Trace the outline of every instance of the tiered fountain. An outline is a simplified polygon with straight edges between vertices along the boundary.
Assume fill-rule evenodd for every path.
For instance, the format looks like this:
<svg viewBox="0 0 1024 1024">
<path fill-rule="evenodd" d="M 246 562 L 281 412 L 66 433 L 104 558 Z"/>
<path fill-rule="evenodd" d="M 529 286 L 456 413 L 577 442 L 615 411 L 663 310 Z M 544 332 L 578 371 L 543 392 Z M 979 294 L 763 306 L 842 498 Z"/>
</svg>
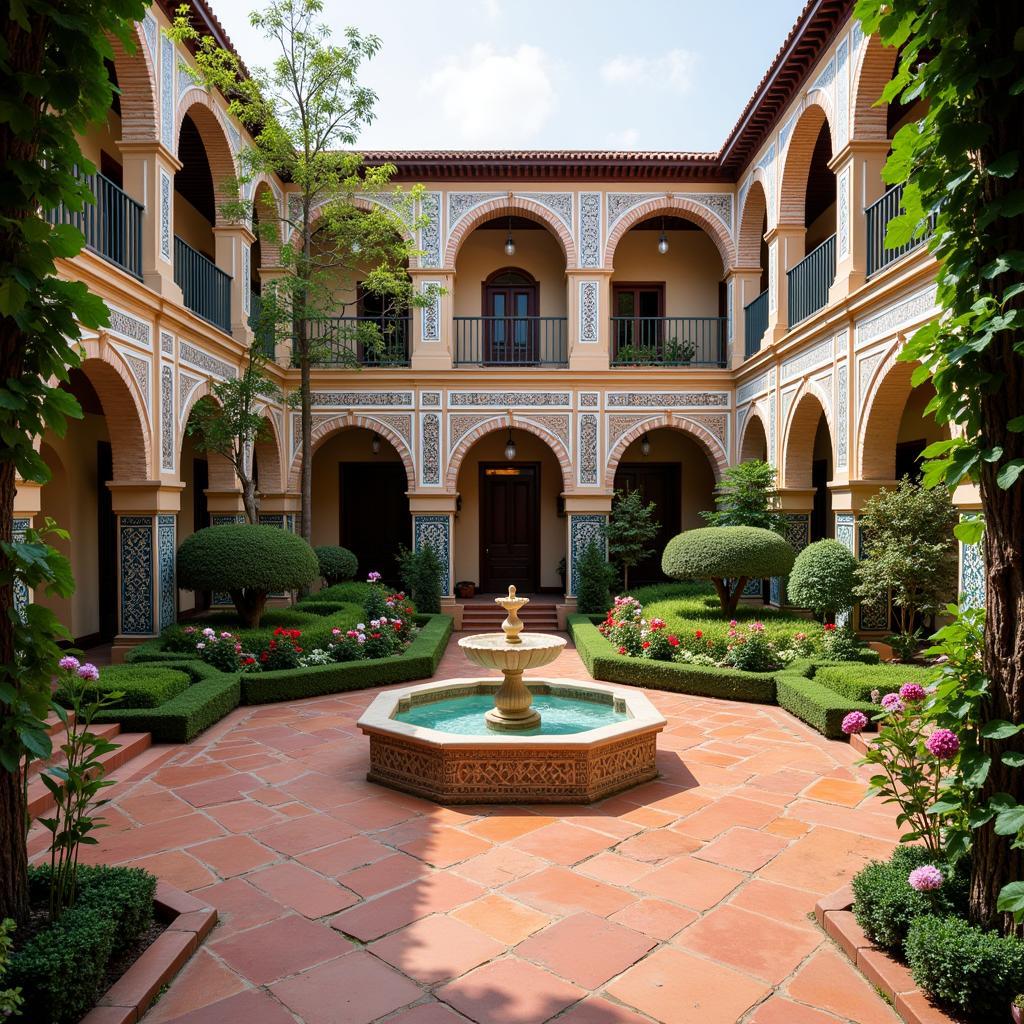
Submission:
<svg viewBox="0 0 1024 1024">
<path fill-rule="evenodd" d="M 508 597 L 495 599 L 507 612 L 501 633 L 471 635 L 458 642 L 470 660 L 484 668 L 501 670 L 504 680 L 457 679 L 433 682 L 379 694 L 357 724 L 370 738 L 370 780 L 446 803 L 515 802 L 590 802 L 655 777 L 655 739 L 666 722 L 639 690 L 587 681 L 524 679 L 524 672 L 552 663 L 565 648 L 566 639 L 546 634 L 524 634 L 518 610 L 529 601 L 510 587 Z"/>
</svg>

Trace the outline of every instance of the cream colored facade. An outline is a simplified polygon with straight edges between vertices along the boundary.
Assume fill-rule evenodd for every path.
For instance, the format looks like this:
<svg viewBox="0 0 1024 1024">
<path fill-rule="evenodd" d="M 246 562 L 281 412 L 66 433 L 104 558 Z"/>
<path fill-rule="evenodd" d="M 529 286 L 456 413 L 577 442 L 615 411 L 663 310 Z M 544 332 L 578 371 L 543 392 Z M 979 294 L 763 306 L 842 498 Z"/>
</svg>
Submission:
<svg viewBox="0 0 1024 1024">
<path fill-rule="evenodd" d="M 888 146 L 886 110 L 873 105 L 894 59 L 848 19 L 807 71 L 802 85 L 731 181 L 653 168 L 648 175 L 493 179 L 425 178 L 413 279 L 421 289 L 437 284 L 445 293 L 412 317 L 407 366 L 315 369 L 313 542 L 341 544 L 339 464 L 384 461 L 404 467 L 409 531 L 393 544 L 433 545 L 443 559 L 448 597 L 457 581 L 486 578 L 479 466 L 502 461 L 510 428 L 520 462 L 539 465 L 536 587 L 558 591 L 572 604 L 578 556 L 608 515 L 620 465 L 679 465 L 679 528 L 696 526 L 723 468 L 745 457 L 762 456 L 774 462 L 796 545 L 826 534 L 858 549 L 857 515 L 865 499 L 894 478 L 900 451 L 939 435 L 910 388 L 910 366 L 896 361 L 906 336 L 935 313 L 935 263 L 923 245 L 869 273 L 867 208 L 884 194 L 880 171 Z M 207 516 L 214 522 L 238 518 L 242 506 L 229 469 L 208 459 L 206 487 L 198 487 L 194 446 L 184 431 L 191 411 L 213 380 L 236 374 L 249 344 L 250 281 L 273 276 L 275 252 L 263 246 L 263 267 L 250 266 L 253 236 L 246 227 L 207 220 L 175 186 L 179 136 L 186 116 L 199 131 L 215 192 L 236 163 L 247 136 L 226 114 L 223 99 L 197 88 L 183 68 L 191 58 L 165 38 L 166 14 L 156 5 L 138 28 L 137 53 L 117 57 L 122 113 L 84 144 L 90 158 L 105 150 L 122 165 L 124 191 L 142 207 L 139 276 L 88 250 L 62 268 L 108 301 L 111 327 L 87 336 L 79 390 L 90 391 L 93 412 L 62 441 L 45 437 L 43 451 L 55 472 L 52 484 L 18 491 L 19 527 L 51 514 L 68 526 L 78 594 L 56 609 L 79 639 L 114 632 L 122 645 L 153 634 L 193 604 L 174 584 L 174 547 Z M 488 339 L 485 281 L 508 267 L 524 272 L 538 284 L 537 316 L 555 323 L 559 344 L 515 366 L 487 365 L 488 355 L 459 348 L 469 329 Z M 300 458 L 298 416 L 286 408 L 266 408 L 271 439 L 256 451 L 264 521 L 296 528 Z M 623 329 L 614 324 L 617 287 L 659 285 L 664 319 L 646 337 L 660 352 L 671 339 L 701 338 L 692 357 L 672 365 L 618 365 Z M 221 330 L 187 307 L 175 278 L 175 236 L 210 254 L 230 281 L 230 317 Z M 823 305 L 791 325 L 788 272 L 834 230 L 835 273 Z M 808 221 L 808 180 L 823 125 L 832 149 L 826 166 L 835 198 Z M 767 327 L 759 343 L 748 343 L 745 312 L 766 280 Z M 962 586 L 975 597 L 984 580 L 975 551 L 963 551 Z M 273 371 L 287 392 L 298 382 L 282 351 Z M 280 211 L 288 190 L 283 182 L 259 181 L 246 194 L 269 188 Z M 515 256 L 503 252 L 509 218 L 537 226 L 514 231 Z M 884 631 L 884 611 L 862 611 L 861 628 Z M 109 444 L 110 479 L 100 479 L 99 443 Z M 667 254 L 657 252 L 662 217 L 669 221 Z M 975 494 L 958 493 L 964 509 L 977 505 Z M 773 581 L 771 599 L 784 600 L 781 581 Z M 561 558 L 568 562 L 564 591 L 557 570 Z"/>
</svg>

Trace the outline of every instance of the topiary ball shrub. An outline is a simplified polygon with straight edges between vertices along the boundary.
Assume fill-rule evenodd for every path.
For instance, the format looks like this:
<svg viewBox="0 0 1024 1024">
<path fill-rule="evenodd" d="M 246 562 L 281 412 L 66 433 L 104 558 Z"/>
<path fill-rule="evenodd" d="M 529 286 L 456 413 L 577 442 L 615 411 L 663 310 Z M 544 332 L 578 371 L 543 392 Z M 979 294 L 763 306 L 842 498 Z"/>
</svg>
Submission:
<svg viewBox="0 0 1024 1024">
<path fill-rule="evenodd" d="M 670 540 L 663 553 L 662 568 L 667 576 L 681 580 L 710 580 L 715 587 L 723 613 L 732 617 L 748 579 L 789 575 L 796 555 L 790 544 L 776 532 L 758 527 L 724 526 L 693 529 L 677 535 Z"/>
<path fill-rule="evenodd" d="M 969 880 L 964 867 L 950 873 L 922 846 L 899 846 L 887 861 L 871 861 L 854 876 L 851 883 L 854 895 L 853 911 L 857 922 L 871 940 L 881 948 L 901 954 L 912 921 L 924 915 L 936 913 L 946 914 L 966 911 Z M 911 871 L 926 864 L 934 864 L 948 877 L 941 888 L 931 892 L 920 892 L 909 886 L 908 877 Z"/>
<path fill-rule="evenodd" d="M 577 610 L 583 614 L 604 614 L 612 604 L 610 588 L 616 577 L 616 570 L 607 560 L 601 547 L 592 540 L 580 558 L 578 567 Z"/>
<path fill-rule="evenodd" d="M 178 585 L 185 589 L 201 591 L 225 591 L 229 594 L 244 625 L 249 628 L 257 628 L 269 593 L 298 589 L 318 579 L 319 569 L 316 556 L 305 539 L 277 527 L 247 524 L 225 524 L 201 529 L 190 536 L 180 545 L 177 555 Z"/>
<path fill-rule="evenodd" d="M 856 581 L 855 573 L 857 562 L 853 555 L 844 545 L 835 540 L 825 539 L 810 544 L 796 556 L 787 584 L 787 591 L 790 601 L 795 605 L 813 610 L 816 615 L 824 616 L 826 622 L 834 622 L 837 613 L 852 606 L 855 599 L 853 591 Z"/>
<path fill-rule="evenodd" d="M 346 548 L 339 546 L 319 546 L 313 549 L 318 562 L 320 577 L 330 586 L 354 579 L 358 569 L 358 561 L 354 553 Z"/>
<path fill-rule="evenodd" d="M 1012 1001 L 1024 988 L 1024 941 L 971 925 L 963 918 L 926 915 L 918 918 L 911 924 L 906 941 L 906 956 L 914 981 L 941 1005 L 964 1014 L 968 1019 L 979 1022 L 1005 1021 Z"/>
</svg>

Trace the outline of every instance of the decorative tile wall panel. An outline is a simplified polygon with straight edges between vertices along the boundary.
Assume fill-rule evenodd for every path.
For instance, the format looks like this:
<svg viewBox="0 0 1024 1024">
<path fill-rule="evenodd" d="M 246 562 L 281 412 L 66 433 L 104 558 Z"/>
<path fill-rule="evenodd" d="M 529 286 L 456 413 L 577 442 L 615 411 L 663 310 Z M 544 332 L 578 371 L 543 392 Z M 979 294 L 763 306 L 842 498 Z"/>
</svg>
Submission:
<svg viewBox="0 0 1024 1024">
<path fill-rule="evenodd" d="M 580 581 L 578 564 L 581 557 L 592 542 L 597 543 L 607 553 L 606 533 L 607 515 L 584 513 L 569 514 L 569 596 L 576 596 Z"/>
<path fill-rule="evenodd" d="M 153 635 L 155 631 L 153 578 L 154 562 L 154 517 L 147 515 L 123 515 L 118 517 L 119 544 L 120 596 L 121 613 L 120 620 L 120 633 L 124 635 Z"/>
<path fill-rule="evenodd" d="M 443 596 L 452 596 L 451 577 L 451 518 L 448 514 L 413 515 L 413 547 L 416 552 L 428 546 L 433 549 L 442 567 L 441 585 Z"/>
</svg>

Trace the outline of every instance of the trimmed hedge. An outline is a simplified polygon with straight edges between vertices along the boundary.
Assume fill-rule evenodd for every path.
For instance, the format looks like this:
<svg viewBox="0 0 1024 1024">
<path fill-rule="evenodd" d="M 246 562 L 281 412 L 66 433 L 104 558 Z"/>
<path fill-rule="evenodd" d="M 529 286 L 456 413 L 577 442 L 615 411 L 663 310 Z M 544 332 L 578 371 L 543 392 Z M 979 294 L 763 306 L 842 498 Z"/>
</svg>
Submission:
<svg viewBox="0 0 1024 1024">
<path fill-rule="evenodd" d="M 446 615 L 433 615 L 428 617 L 417 616 L 421 628 L 409 648 L 400 655 L 385 658 L 346 662 L 308 668 L 246 674 L 241 675 L 242 703 L 249 705 L 312 697 L 431 677 L 436 670 L 452 631 L 453 619 Z"/>
<path fill-rule="evenodd" d="M 191 681 L 187 673 L 168 667 L 147 667 L 132 665 L 118 665 L 103 668 L 99 679 L 86 685 L 83 690 L 85 700 L 92 701 L 117 691 L 123 694 L 114 707 L 121 708 L 153 708 L 162 705 L 187 689 Z M 72 701 L 62 687 L 55 693 L 55 700 L 69 707 Z"/>
<path fill-rule="evenodd" d="M 355 576 L 358 569 L 358 561 L 356 555 L 346 547 L 336 546 L 318 546 L 313 549 L 318 563 L 320 577 L 330 584 L 352 580 Z"/>
<path fill-rule="evenodd" d="M 353 603 L 361 607 L 365 605 L 373 586 L 365 581 L 350 581 L 325 587 L 298 601 L 296 608 L 300 610 L 305 609 L 308 604 L 320 602 L 342 602 Z"/>
<path fill-rule="evenodd" d="M 223 673 L 201 661 L 177 655 L 175 662 L 159 659 L 161 668 L 174 667 L 191 678 L 192 683 L 186 690 L 158 707 L 148 708 L 107 708 L 97 714 L 95 722 L 117 722 L 133 731 L 150 732 L 156 742 L 186 743 L 225 716 L 240 703 L 241 692 L 238 673 Z"/>
<path fill-rule="evenodd" d="M 841 727 L 842 720 L 850 711 L 859 710 L 866 714 L 869 719 L 879 711 L 877 706 L 838 693 L 809 675 L 815 671 L 815 664 L 808 661 L 800 661 L 775 674 L 776 700 L 779 705 L 814 728 L 828 738 L 840 738 L 844 736 Z"/>
<path fill-rule="evenodd" d="M 773 531 L 757 527 L 741 526 L 722 526 L 691 529 L 675 536 L 668 542 L 662 557 L 662 569 L 670 578 L 683 580 L 745 577 L 749 579 L 788 575 L 793 565 L 796 553 L 788 541 Z"/>
<path fill-rule="evenodd" d="M 883 694 L 896 690 L 905 682 L 917 682 L 924 685 L 933 671 L 927 668 L 886 664 L 868 665 L 847 663 L 822 668 L 816 676 L 820 682 L 836 692 L 856 700 L 869 701 L 872 690 L 877 689 Z"/>
</svg>

